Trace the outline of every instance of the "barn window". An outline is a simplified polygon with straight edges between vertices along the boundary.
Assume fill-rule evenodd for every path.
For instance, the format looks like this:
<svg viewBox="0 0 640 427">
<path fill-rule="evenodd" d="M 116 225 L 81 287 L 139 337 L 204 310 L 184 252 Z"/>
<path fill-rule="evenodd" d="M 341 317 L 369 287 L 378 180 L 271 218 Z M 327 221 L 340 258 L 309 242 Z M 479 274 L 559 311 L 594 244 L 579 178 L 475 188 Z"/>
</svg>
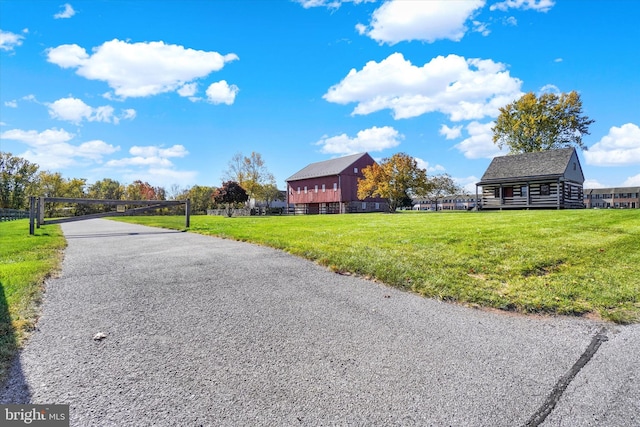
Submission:
<svg viewBox="0 0 640 427">
<path fill-rule="evenodd" d="M 318 185 L 315 185 L 315 193 L 318 193 Z"/>
<path fill-rule="evenodd" d="M 333 190 L 336 191 L 337 191 L 337 183 L 334 183 L 333 186 Z"/>
<path fill-rule="evenodd" d="M 358 168 L 356 168 L 358 167 L 354 168 L 354 174 L 357 174 L 358 172 Z"/>
<path fill-rule="evenodd" d="M 325 184 L 322 184 L 322 192 L 324 193 L 326 188 Z"/>
<path fill-rule="evenodd" d="M 307 194 L 308 192 L 308 187 L 306 186 L 304 186 L 304 193 Z"/>
<path fill-rule="evenodd" d="M 300 194 L 301 190 L 299 186 L 297 188 L 297 194 Z"/>
</svg>

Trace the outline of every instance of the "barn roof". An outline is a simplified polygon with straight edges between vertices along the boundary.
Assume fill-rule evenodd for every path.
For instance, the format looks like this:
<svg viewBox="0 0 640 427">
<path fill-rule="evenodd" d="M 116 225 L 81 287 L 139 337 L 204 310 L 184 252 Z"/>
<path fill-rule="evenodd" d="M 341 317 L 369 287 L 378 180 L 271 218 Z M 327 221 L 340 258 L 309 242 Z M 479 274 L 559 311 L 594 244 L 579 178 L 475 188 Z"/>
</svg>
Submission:
<svg viewBox="0 0 640 427">
<path fill-rule="evenodd" d="M 563 177 L 575 152 L 575 148 L 565 148 L 552 150 L 495 157 L 490 164 L 480 181 L 477 185 L 510 181 L 511 180 L 553 178 Z"/>
<path fill-rule="evenodd" d="M 339 175 L 364 156 L 370 157 L 368 153 L 359 153 L 351 155 L 329 160 L 313 163 L 310 164 L 285 180 L 288 181 L 294 181 L 304 179 L 314 178 L 326 176 Z"/>
</svg>

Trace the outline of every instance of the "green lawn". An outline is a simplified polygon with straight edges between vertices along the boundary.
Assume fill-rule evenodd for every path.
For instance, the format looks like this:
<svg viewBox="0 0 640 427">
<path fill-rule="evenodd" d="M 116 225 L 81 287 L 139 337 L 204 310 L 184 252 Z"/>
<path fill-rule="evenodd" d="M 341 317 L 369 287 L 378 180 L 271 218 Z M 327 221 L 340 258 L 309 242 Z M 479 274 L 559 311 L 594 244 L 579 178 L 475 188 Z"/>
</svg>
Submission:
<svg viewBox="0 0 640 427">
<path fill-rule="evenodd" d="M 58 270 L 62 257 L 62 250 L 66 244 L 59 226 L 45 226 L 37 230 L 35 235 L 29 236 L 29 219 L 8 222 L 0 222 L 0 381 L 4 378 L 11 360 L 27 335 L 34 327 L 38 314 L 38 305 L 40 301 L 44 280 Z"/>
<path fill-rule="evenodd" d="M 208 216 L 192 216 L 190 231 L 271 246 L 315 261 L 335 271 L 354 273 L 430 297 L 477 306 L 529 313 L 581 315 L 590 314 L 619 323 L 632 323 L 640 320 L 640 210 L 554 210 L 546 211 L 464 212 L 380 214 L 366 214 L 232 218 Z M 167 228 L 184 229 L 184 217 L 128 217 L 121 220 Z"/>
</svg>

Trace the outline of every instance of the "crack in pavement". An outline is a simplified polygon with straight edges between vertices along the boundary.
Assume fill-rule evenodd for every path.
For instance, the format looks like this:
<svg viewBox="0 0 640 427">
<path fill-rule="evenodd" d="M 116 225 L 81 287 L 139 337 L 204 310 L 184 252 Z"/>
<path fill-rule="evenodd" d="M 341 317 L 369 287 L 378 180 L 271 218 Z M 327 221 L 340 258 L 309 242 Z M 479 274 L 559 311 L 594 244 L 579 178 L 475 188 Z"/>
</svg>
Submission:
<svg viewBox="0 0 640 427">
<path fill-rule="evenodd" d="M 568 386 L 581 370 L 593 357 L 603 342 L 607 341 L 606 328 L 603 327 L 592 339 L 590 344 L 580 357 L 574 364 L 569 371 L 562 376 L 558 381 L 550 394 L 545 401 L 540 407 L 524 425 L 523 427 L 536 427 L 543 423 L 548 416 L 554 409 Z"/>
</svg>

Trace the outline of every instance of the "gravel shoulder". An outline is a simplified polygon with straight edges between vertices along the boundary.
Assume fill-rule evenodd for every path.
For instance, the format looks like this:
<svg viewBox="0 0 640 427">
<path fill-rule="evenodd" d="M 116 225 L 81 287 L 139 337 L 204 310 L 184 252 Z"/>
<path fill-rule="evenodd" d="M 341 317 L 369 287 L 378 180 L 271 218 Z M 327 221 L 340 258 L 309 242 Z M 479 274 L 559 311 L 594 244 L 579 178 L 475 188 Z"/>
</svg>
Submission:
<svg viewBox="0 0 640 427">
<path fill-rule="evenodd" d="M 544 425 L 621 425 L 638 420 L 640 330 L 637 326 L 619 327 L 578 318 L 512 316 L 476 310 L 435 301 L 355 277 L 337 275 L 313 263 L 270 248 L 204 236 L 104 220 L 88 220 L 62 225 L 68 244 L 60 277 L 48 281 L 38 328 L 13 365 L 10 379 L 0 394 L 2 403 L 70 403 L 71 425 L 188 425 L 406 425 L 505 426 L 524 425 L 604 326 L 608 339 L 574 380 Z M 94 340 L 95 334 L 103 333 L 107 338 Z"/>
</svg>

